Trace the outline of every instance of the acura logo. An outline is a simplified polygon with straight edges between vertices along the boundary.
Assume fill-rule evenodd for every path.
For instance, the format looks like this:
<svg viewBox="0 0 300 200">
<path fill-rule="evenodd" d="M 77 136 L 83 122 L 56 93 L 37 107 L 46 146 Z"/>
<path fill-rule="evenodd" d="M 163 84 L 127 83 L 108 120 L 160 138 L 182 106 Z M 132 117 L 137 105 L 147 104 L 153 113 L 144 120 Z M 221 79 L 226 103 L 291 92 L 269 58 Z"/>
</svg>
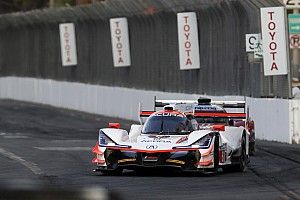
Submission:
<svg viewBox="0 0 300 200">
<path fill-rule="evenodd" d="M 147 144 L 146 149 L 157 149 L 159 147 L 156 145 L 148 145 Z"/>
</svg>

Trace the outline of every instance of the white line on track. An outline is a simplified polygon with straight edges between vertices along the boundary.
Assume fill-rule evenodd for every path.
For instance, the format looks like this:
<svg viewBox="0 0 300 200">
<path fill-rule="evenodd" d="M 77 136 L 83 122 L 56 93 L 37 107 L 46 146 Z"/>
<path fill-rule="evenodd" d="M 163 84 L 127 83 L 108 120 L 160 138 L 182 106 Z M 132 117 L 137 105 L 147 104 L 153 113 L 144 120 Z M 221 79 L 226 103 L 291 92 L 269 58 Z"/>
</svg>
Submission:
<svg viewBox="0 0 300 200">
<path fill-rule="evenodd" d="M 29 138 L 28 136 L 24 135 L 21 133 L 8 133 L 0 132 L 0 136 L 1 136 L 6 139 L 25 139 Z"/>
<path fill-rule="evenodd" d="M 19 163 L 27 168 L 31 171 L 36 175 L 40 175 L 43 174 L 42 170 L 37 166 L 38 165 L 32 162 L 28 161 L 27 161 L 11 152 L 4 150 L 6 149 L 0 148 L 0 155 L 2 155 L 6 157 Z"/>
<path fill-rule="evenodd" d="M 20 136 L 16 135 L 14 136 L 12 135 L 8 136 L 3 136 L 3 138 L 8 139 L 27 139 L 28 137 L 29 136 L 24 136 L 18 135 Z"/>
<path fill-rule="evenodd" d="M 91 151 L 92 147 L 34 147 L 34 148 L 45 151 Z"/>
<path fill-rule="evenodd" d="M 300 199 L 300 195 L 292 191 L 288 191 L 289 194 L 293 197 L 298 200 Z"/>
</svg>

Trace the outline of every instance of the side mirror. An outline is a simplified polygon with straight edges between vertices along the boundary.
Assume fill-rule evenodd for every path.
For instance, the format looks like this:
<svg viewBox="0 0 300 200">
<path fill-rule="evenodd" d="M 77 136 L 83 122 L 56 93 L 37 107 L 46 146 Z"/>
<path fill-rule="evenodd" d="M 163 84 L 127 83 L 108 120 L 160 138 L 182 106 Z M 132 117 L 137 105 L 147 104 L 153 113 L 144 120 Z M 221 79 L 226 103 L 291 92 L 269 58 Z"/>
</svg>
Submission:
<svg viewBox="0 0 300 200">
<path fill-rule="evenodd" d="M 108 128 L 120 129 L 120 123 L 109 123 Z"/>
</svg>

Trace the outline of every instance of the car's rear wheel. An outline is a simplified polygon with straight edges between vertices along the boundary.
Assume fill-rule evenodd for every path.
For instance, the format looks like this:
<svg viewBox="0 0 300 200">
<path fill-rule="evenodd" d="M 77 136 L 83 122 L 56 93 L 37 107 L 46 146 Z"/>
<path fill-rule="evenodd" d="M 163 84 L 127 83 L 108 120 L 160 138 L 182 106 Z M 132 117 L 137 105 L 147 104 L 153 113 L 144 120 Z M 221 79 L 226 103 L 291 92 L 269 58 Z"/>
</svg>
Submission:
<svg viewBox="0 0 300 200">
<path fill-rule="evenodd" d="M 219 137 L 218 134 L 215 138 L 214 147 L 214 168 L 213 168 L 215 173 L 217 173 L 219 166 Z"/>
<path fill-rule="evenodd" d="M 250 142 L 249 145 L 249 154 L 250 156 L 254 156 L 255 154 L 256 149 L 255 148 L 255 142 Z"/>
</svg>

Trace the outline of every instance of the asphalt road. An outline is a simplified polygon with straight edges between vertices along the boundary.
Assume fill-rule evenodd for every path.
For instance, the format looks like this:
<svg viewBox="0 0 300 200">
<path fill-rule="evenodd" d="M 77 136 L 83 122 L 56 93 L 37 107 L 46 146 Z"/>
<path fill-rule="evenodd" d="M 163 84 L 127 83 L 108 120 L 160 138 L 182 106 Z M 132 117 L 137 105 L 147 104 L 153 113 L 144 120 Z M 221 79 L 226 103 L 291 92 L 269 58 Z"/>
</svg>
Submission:
<svg viewBox="0 0 300 200">
<path fill-rule="evenodd" d="M 169 171 L 146 173 L 140 176 L 131 171 L 127 171 L 121 176 L 105 176 L 100 173 L 92 172 L 93 167 L 91 163 L 92 158 L 91 149 L 96 143 L 98 128 L 107 126 L 108 122 L 120 122 L 123 128 L 128 129 L 131 122 L 118 119 L 113 119 L 101 116 L 28 103 L 5 100 L 0 100 L 0 190 L 10 188 L 16 189 L 23 188 L 55 188 L 71 190 L 93 187 L 101 187 L 117 193 L 123 199 L 257 199 L 300 199 L 300 145 L 291 145 L 262 141 L 258 141 L 256 156 L 251 157 L 250 165 L 245 173 L 220 173 L 214 176 L 206 176 L 199 174 L 184 174 Z"/>
</svg>

